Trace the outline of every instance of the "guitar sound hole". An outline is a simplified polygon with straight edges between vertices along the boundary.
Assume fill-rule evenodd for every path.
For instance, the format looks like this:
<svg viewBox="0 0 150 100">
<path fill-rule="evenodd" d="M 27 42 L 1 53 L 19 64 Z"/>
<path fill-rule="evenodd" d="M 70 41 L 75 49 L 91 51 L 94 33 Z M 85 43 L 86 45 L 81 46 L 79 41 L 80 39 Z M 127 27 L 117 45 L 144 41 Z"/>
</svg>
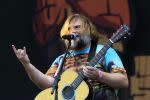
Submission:
<svg viewBox="0 0 150 100">
<path fill-rule="evenodd" d="M 63 98 L 68 100 L 69 99 L 73 99 L 74 97 L 74 91 L 73 87 L 69 86 L 65 86 L 62 91 L 62 94 Z"/>
</svg>

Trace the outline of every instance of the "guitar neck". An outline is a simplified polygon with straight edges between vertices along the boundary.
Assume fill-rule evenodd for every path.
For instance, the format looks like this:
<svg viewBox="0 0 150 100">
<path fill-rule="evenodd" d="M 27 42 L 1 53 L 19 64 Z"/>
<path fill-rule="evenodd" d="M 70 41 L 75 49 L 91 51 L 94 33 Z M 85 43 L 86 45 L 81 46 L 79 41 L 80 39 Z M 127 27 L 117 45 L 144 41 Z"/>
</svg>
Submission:
<svg viewBox="0 0 150 100">
<path fill-rule="evenodd" d="M 86 78 L 83 73 L 83 71 L 79 72 L 79 74 L 76 79 L 72 82 L 71 86 L 75 89 L 79 86 L 82 81 Z"/>
<path fill-rule="evenodd" d="M 98 62 L 101 63 L 102 63 L 102 60 L 107 50 L 112 46 L 113 42 L 109 39 L 109 41 L 107 41 L 107 42 L 103 47 L 96 55 L 97 56 L 93 56 L 95 57 L 87 64 L 90 66 L 94 67 Z"/>
<path fill-rule="evenodd" d="M 113 43 L 114 42 L 111 42 L 110 38 L 109 40 L 97 54 L 87 65 L 93 67 L 99 62 L 100 63 L 102 63 L 102 59 L 104 56 L 106 52 L 111 46 Z M 74 80 L 72 84 L 71 84 L 74 89 L 76 89 L 85 78 L 84 73 L 83 75 L 83 71 L 79 72 L 79 73 L 78 77 Z"/>
</svg>

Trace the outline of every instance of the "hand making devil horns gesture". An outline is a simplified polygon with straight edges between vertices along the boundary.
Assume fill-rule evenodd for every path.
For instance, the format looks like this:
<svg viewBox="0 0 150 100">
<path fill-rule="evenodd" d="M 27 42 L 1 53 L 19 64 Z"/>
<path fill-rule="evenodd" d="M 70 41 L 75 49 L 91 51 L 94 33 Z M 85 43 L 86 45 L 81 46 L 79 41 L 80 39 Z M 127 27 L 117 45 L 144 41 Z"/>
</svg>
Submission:
<svg viewBox="0 0 150 100">
<path fill-rule="evenodd" d="M 16 56 L 20 62 L 24 65 L 31 63 L 30 62 L 29 58 L 26 52 L 26 47 L 23 47 L 23 49 L 17 49 L 13 44 L 12 46 L 13 50 Z"/>
</svg>

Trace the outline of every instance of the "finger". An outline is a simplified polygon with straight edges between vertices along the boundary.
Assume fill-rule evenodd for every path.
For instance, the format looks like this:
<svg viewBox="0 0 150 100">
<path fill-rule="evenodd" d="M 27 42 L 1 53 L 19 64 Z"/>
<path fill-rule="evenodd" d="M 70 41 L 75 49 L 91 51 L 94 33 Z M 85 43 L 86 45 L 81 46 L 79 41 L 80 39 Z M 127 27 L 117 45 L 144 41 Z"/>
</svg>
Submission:
<svg viewBox="0 0 150 100">
<path fill-rule="evenodd" d="M 25 55 L 26 53 L 26 47 L 25 46 L 23 47 L 24 53 Z"/>
<path fill-rule="evenodd" d="M 83 69 L 84 74 L 85 73 L 91 73 L 90 69 L 89 71 L 85 66 Z"/>
<path fill-rule="evenodd" d="M 24 55 L 24 50 L 21 50 L 20 53 L 20 55 Z"/>
<path fill-rule="evenodd" d="M 13 50 L 16 54 L 17 52 L 17 50 L 13 44 L 12 46 Z"/>
<path fill-rule="evenodd" d="M 20 49 L 19 48 L 16 52 L 16 55 L 20 55 L 22 50 Z"/>
<path fill-rule="evenodd" d="M 88 71 L 88 70 L 84 65 L 83 67 L 83 71 Z"/>
<path fill-rule="evenodd" d="M 93 74 L 88 72 L 84 70 L 83 71 L 85 76 L 87 77 L 91 77 L 92 75 Z"/>
<path fill-rule="evenodd" d="M 72 60 L 70 60 L 66 63 L 71 64 L 75 62 Z"/>
<path fill-rule="evenodd" d="M 20 58 L 22 58 L 24 55 L 24 50 L 20 49 L 18 49 L 17 53 L 17 57 Z"/>
<path fill-rule="evenodd" d="M 91 71 L 95 70 L 95 68 L 90 66 L 86 66 L 87 69 Z"/>
</svg>

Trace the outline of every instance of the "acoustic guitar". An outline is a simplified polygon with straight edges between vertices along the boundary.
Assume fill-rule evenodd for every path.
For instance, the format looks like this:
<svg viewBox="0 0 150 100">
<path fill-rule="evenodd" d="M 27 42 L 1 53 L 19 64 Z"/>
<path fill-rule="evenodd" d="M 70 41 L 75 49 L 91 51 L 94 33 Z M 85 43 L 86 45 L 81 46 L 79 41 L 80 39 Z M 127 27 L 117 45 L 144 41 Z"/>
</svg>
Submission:
<svg viewBox="0 0 150 100">
<path fill-rule="evenodd" d="M 90 89 L 88 84 L 85 80 L 86 78 L 83 73 L 83 71 L 82 71 L 78 73 L 72 70 L 68 69 L 61 74 L 61 78 L 58 84 L 58 100 L 81 100 L 90 99 L 87 97 L 92 97 L 88 95 L 92 94 L 89 91 L 93 89 Z M 106 52 L 112 45 L 114 43 L 120 40 L 124 35 L 128 33 L 129 28 L 125 25 L 121 25 L 121 27 L 113 35 L 107 42 L 103 47 L 96 55 L 88 64 L 88 66 L 94 67 L 97 63 L 102 63 L 102 59 L 104 56 Z M 35 100 L 54 100 L 55 96 L 55 92 L 52 94 L 51 95 L 52 88 L 48 88 L 40 92 L 35 98 Z"/>
</svg>

